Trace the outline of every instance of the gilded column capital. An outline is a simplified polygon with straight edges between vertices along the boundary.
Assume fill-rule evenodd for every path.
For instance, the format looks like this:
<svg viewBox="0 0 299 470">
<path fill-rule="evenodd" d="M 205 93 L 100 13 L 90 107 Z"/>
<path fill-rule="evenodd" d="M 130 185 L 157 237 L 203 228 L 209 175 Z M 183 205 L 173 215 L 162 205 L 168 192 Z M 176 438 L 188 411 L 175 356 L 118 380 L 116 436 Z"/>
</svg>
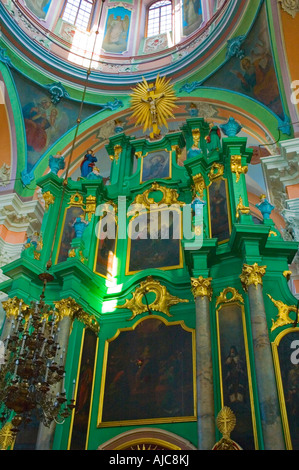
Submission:
<svg viewBox="0 0 299 470">
<path fill-rule="evenodd" d="M 28 306 L 24 303 L 22 299 L 19 299 L 16 297 L 12 298 L 11 298 L 6 301 L 2 302 L 3 308 L 5 310 L 7 318 L 17 317 L 21 311 L 23 312 L 27 310 Z"/>
<path fill-rule="evenodd" d="M 66 298 L 68 299 L 63 299 L 57 302 L 54 302 L 55 308 L 56 309 L 55 313 L 57 318 L 56 319 L 57 322 L 61 321 L 66 317 L 70 317 L 72 321 L 77 313 L 81 310 L 82 310 L 82 307 L 75 302 L 75 300 L 71 298 Z"/>
<path fill-rule="evenodd" d="M 206 278 L 206 279 L 201 276 L 198 278 L 191 278 L 191 289 L 195 299 L 198 297 L 208 297 L 210 301 L 211 300 L 213 292 L 211 285 L 212 278 Z"/>
<path fill-rule="evenodd" d="M 254 265 L 250 265 L 244 264 L 243 266 L 242 275 L 241 273 L 240 277 L 242 284 L 244 290 L 247 291 L 249 286 L 253 285 L 257 288 L 258 285 L 263 285 L 262 279 L 266 272 L 266 266 L 260 266 L 256 263 L 252 264 Z"/>
<path fill-rule="evenodd" d="M 84 309 L 78 304 L 77 304 L 75 300 L 71 298 L 67 298 L 54 303 L 56 311 L 55 310 L 56 317 L 56 321 L 59 322 L 63 320 L 64 318 L 69 317 L 72 321 L 76 319 L 81 322 L 84 323 L 87 328 L 89 328 L 97 334 L 98 334 L 100 328 L 97 320 L 95 316 L 91 315 L 84 311 Z"/>
</svg>

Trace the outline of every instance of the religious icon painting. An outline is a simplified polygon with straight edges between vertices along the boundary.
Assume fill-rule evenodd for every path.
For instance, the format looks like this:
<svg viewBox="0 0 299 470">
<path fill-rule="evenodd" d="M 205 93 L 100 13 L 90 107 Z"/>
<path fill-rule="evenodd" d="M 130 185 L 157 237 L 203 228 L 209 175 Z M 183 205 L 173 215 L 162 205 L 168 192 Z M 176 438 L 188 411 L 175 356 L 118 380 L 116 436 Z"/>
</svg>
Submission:
<svg viewBox="0 0 299 470">
<path fill-rule="evenodd" d="M 76 407 L 72 415 L 68 449 L 73 450 L 85 450 L 88 430 L 92 392 L 93 385 L 96 354 L 98 338 L 94 332 L 87 328 L 83 332 L 81 352 L 77 381 L 78 384 L 75 397 Z"/>
<path fill-rule="evenodd" d="M 157 315 L 137 321 L 133 328 L 119 329 L 114 337 L 106 341 L 100 399 L 98 426 L 105 427 L 134 424 L 192 421 L 196 420 L 195 338 L 193 329 L 187 328 L 183 322 L 177 322 L 169 323 Z"/>
<path fill-rule="evenodd" d="M 141 173 L 140 184 L 150 180 L 155 179 L 171 179 L 171 152 L 166 150 L 160 150 L 158 151 L 151 152 L 146 155 L 142 157 L 141 164 Z"/>
<path fill-rule="evenodd" d="M 201 0 L 183 0 L 183 35 L 186 36 L 192 33 L 197 29 L 198 29 L 202 22 L 203 18 L 202 13 L 202 9 Z"/>
<path fill-rule="evenodd" d="M 299 328 L 289 328 L 278 335 L 272 345 L 275 369 L 276 373 L 279 397 L 284 430 L 286 438 L 286 445 L 288 450 L 299 450 L 299 363 L 298 359 L 299 341 Z"/>
<path fill-rule="evenodd" d="M 237 442 L 243 449 L 253 450 L 257 448 L 257 444 L 256 425 L 254 415 L 254 407 L 252 386 L 245 319 L 244 307 L 236 303 L 223 304 L 217 311 L 217 326 L 219 369 L 221 392 L 221 406 L 227 406 L 235 413 L 237 421 L 236 427 L 232 434 L 232 439 Z"/>
<path fill-rule="evenodd" d="M 71 248 L 71 243 L 73 239 L 74 239 L 76 235 L 74 225 L 73 225 L 76 219 L 84 216 L 85 212 L 81 206 L 71 206 L 66 209 L 65 213 L 64 220 L 61 232 L 61 236 L 59 246 L 56 262 L 57 263 L 68 260 L 69 252 Z"/>
<path fill-rule="evenodd" d="M 105 217 L 104 217 L 99 221 L 97 242 L 95 259 L 94 268 L 94 272 L 102 277 L 109 278 L 113 277 L 116 257 L 115 259 L 117 240 L 117 225 L 115 219 L 114 213 L 110 213 L 108 212 Z"/>
<path fill-rule="evenodd" d="M 218 238 L 218 243 L 223 243 L 229 240 L 230 236 L 231 228 L 231 222 L 229 204 L 228 195 L 227 180 L 220 178 L 218 178 L 209 185 L 208 190 L 208 198 L 210 218 L 210 234 L 211 238 Z"/>
<path fill-rule="evenodd" d="M 130 24 L 131 15 L 131 11 L 120 6 L 116 6 L 118 7 L 108 9 L 107 18 L 102 47 L 104 51 L 112 53 L 122 53 L 127 51 L 128 45 L 129 28 Z"/>
<path fill-rule="evenodd" d="M 160 210 L 152 210 L 149 212 L 144 212 L 130 220 L 128 231 L 129 231 L 126 267 L 126 276 L 147 269 L 158 269 L 169 270 L 183 268 L 183 256 L 181 243 L 182 233 L 182 219 L 180 210 L 166 209 Z"/>
</svg>

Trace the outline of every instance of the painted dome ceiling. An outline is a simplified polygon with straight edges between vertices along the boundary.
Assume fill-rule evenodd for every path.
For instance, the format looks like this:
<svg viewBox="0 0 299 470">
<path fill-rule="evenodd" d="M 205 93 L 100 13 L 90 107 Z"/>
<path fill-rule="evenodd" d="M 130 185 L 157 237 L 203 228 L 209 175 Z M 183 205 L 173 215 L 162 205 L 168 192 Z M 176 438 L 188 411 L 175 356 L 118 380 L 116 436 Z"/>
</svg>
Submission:
<svg viewBox="0 0 299 470">
<path fill-rule="evenodd" d="M 116 86 L 129 89 L 130 85 L 139 81 L 143 75 L 150 80 L 159 72 L 176 80 L 190 76 L 195 68 L 205 67 L 211 58 L 218 54 L 236 29 L 249 2 L 242 0 L 198 0 L 188 2 L 179 0 L 154 2 L 166 8 L 168 3 L 172 10 L 168 27 L 163 16 L 160 30 L 150 27 L 149 9 L 153 4 L 153 0 L 127 0 L 123 2 L 87 0 L 56 1 L 52 0 L 1 0 L 1 12 L 5 34 L 16 54 L 33 62 L 34 67 L 38 67 L 65 80 L 80 84 L 85 77 L 92 57 L 92 72 L 89 81 L 103 89 Z M 78 8 L 82 6 L 81 21 L 78 22 Z"/>
</svg>

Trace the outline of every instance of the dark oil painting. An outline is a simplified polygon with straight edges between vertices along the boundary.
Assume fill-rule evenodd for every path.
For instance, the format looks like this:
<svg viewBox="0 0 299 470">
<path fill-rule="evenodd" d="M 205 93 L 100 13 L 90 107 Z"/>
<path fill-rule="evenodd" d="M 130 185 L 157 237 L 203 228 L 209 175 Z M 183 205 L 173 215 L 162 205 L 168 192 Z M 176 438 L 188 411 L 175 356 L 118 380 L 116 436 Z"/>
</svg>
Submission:
<svg viewBox="0 0 299 470">
<path fill-rule="evenodd" d="M 248 373 L 242 316 L 242 308 L 238 305 L 232 304 L 223 307 L 218 311 L 219 319 L 219 340 L 221 360 L 221 367 L 223 398 L 223 405 L 229 407 L 235 413 L 237 422 L 236 427 L 232 434 L 232 439 L 236 441 L 243 449 L 250 450 L 255 450 L 253 428 Z"/>
<path fill-rule="evenodd" d="M 102 413 L 102 423 L 121 422 L 151 419 L 160 419 L 168 421 L 180 417 L 186 417 L 186 420 L 194 420 L 194 397 L 193 338 L 192 331 L 186 331 L 180 324 L 168 325 L 156 318 L 147 318 L 138 324 L 134 330 L 121 331 L 118 337 L 109 343 Z"/>
</svg>

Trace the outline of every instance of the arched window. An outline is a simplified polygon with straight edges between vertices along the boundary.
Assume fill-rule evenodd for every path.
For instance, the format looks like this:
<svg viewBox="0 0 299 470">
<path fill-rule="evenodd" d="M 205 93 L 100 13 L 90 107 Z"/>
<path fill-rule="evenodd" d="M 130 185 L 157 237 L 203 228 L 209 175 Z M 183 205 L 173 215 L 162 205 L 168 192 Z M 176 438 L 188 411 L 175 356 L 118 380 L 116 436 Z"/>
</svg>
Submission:
<svg viewBox="0 0 299 470">
<path fill-rule="evenodd" d="M 162 1 L 158 1 L 154 3 L 149 7 L 148 12 L 147 37 L 151 37 L 163 33 L 167 32 L 172 30 L 172 2 L 169 0 L 164 0 Z"/>
<path fill-rule="evenodd" d="M 78 27 L 78 28 L 86 30 L 88 28 L 94 4 L 94 0 L 67 0 L 65 6 L 62 17 L 62 19 Z"/>
</svg>

